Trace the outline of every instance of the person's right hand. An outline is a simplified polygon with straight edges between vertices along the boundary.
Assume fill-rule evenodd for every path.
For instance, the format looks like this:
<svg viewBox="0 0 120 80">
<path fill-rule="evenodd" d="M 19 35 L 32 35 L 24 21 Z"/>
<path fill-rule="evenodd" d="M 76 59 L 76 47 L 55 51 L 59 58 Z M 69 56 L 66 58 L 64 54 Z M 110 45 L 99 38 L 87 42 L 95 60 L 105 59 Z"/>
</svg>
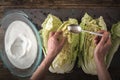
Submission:
<svg viewBox="0 0 120 80">
<path fill-rule="evenodd" d="M 95 47 L 94 55 L 95 59 L 96 59 L 103 62 L 104 60 L 105 55 L 107 54 L 109 49 L 111 46 L 111 40 L 109 32 L 105 31 L 106 30 L 102 30 L 98 33 L 100 33 L 104 35 L 102 37 L 98 36 L 95 37 L 96 49 Z"/>
<path fill-rule="evenodd" d="M 58 32 L 50 32 L 48 42 L 48 46 L 47 50 L 50 55 L 50 56 L 54 56 L 54 57 L 60 52 L 63 47 L 66 40 L 66 37 L 63 37 L 62 32 L 62 31 Z"/>
<path fill-rule="evenodd" d="M 105 59 L 105 55 L 109 52 L 108 51 L 111 46 L 111 41 L 109 32 L 102 30 L 103 31 L 98 32 L 104 35 L 102 37 L 98 36 L 95 38 L 96 47 L 94 51 L 94 59 L 96 64 L 96 68 L 98 77 L 99 80 L 111 80 L 111 77 L 107 69 L 107 67 L 104 60 Z"/>
</svg>

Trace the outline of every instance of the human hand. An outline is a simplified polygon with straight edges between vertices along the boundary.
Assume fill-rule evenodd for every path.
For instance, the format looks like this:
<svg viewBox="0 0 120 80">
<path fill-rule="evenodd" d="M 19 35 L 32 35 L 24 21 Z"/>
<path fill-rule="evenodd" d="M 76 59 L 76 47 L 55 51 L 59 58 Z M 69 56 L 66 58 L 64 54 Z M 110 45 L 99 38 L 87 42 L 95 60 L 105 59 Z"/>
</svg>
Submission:
<svg viewBox="0 0 120 80">
<path fill-rule="evenodd" d="M 96 59 L 102 62 L 104 62 L 104 58 L 106 54 L 107 54 L 109 49 L 111 46 L 111 41 L 109 32 L 102 30 L 98 33 L 100 33 L 104 35 L 102 37 L 98 36 L 95 37 L 96 49 L 95 47 L 94 55 L 95 61 Z"/>
<path fill-rule="evenodd" d="M 48 57 L 47 55 L 45 58 L 37 69 L 34 73 L 31 78 L 31 80 L 43 80 L 45 77 L 46 73 L 48 70 L 48 69 L 50 66 L 52 62 L 56 56 L 61 50 L 64 45 L 64 44 L 66 40 L 66 38 L 62 36 L 62 32 L 51 32 L 49 35 L 48 44 L 47 53 Z"/>
<path fill-rule="evenodd" d="M 62 32 L 50 32 L 48 42 L 48 46 L 47 50 L 49 54 L 47 54 L 55 57 L 61 50 L 64 45 L 64 44 L 66 40 L 66 38 L 62 36 Z"/>
</svg>

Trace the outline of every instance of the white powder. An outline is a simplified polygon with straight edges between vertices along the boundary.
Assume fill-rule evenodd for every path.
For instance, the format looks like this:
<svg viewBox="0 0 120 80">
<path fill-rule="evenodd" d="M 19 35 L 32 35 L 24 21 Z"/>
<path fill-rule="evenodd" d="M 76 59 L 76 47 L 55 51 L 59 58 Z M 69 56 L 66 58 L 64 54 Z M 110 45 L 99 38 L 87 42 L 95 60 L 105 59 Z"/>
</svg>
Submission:
<svg viewBox="0 0 120 80">
<path fill-rule="evenodd" d="M 16 67 L 20 69 L 26 69 L 30 67 L 31 67 L 31 66 L 34 62 L 37 56 L 37 49 L 38 51 L 37 41 L 35 36 L 31 28 L 24 22 L 16 20 L 17 21 L 12 22 L 9 26 L 6 32 L 5 37 L 5 48 L 6 54 L 10 62 Z"/>
</svg>

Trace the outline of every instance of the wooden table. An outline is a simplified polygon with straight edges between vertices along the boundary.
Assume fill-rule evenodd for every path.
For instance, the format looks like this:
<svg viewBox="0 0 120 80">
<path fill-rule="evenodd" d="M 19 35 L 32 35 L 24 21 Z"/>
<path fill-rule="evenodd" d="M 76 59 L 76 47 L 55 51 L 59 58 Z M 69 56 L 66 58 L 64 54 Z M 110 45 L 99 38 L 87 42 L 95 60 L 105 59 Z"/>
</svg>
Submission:
<svg viewBox="0 0 120 80">
<path fill-rule="evenodd" d="M 28 1 L 24 0 L 4 0 L 0 1 L 0 18 L 2 18 L 4 14 L 4 13 L 6 10 L 15 9 L 62 9 L 60 8 L 65 9 L 71 9 L 69 8 L 76 9 L 84 9 L 82 8 L 87 9 L 87 8 L 96 9 L 96 8 L 99 9 L 99 8 L 106 9 L 113 8 L 117 9 L 118 7 L 118 13 L 120 10 L 120 0 L 90 0 L 92 1 L 87 0 L 81 1 L 83 0 L 68 0 L 70 1 L 66 0 L 26 0 Z M 72 72 L 72 73 L 61 75 L 53 74 L 49 72 L 47 74 L 46 80 L 97 80 L 97 76 L 88 75 L 83 72 L 82 70 L 75 67 L 73 71 Z M 120 58 L 120 50 L 118 50 L 114 57 L 111 65 L 109 69 L 110 72 L 113 79 L 114 80 L 120 80 L 120 62 L 119 64 Z M 9 72 L 5 66 L 4 67 L 1 61 L 0 64 L 0 80 L 24 80 L 23 78 L 19 78 L 15 76 L 14 76 Z M 2 35 L 2 31 L 0 31 L 0 42 L 4 41 L 3 40 Z M 120 20 L 119 17 L 118 20 Z M 1 49 L 1 45 L 0 47 Z"/>
</svg>

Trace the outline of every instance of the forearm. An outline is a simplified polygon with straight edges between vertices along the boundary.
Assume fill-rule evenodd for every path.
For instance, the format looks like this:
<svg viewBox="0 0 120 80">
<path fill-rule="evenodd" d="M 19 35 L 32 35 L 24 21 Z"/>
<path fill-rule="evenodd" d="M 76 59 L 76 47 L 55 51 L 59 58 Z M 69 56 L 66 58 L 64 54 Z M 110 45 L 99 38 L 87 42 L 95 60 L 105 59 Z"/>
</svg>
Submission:
<svg viewBox="0 0 120 80">
<path fill-rule="evenodd" d="M 40 65 L 34 73 L 31 78 L 31 80 L 43 80 L 44 79 L 49 67 L 54 59 L 56 57 L 47 55 Z"/>
<path fill-rule="evenodd" d="M 95 59 L 96 64 L 97 69 L 96 67 L 97 71 L 97 72 L 99 80 L 111 80 L 111 78 L 106 66 L 104 62 L 104 59 L 103 61 L 101 60 L 96 59 L 96 61 Z"/>
</svg>

